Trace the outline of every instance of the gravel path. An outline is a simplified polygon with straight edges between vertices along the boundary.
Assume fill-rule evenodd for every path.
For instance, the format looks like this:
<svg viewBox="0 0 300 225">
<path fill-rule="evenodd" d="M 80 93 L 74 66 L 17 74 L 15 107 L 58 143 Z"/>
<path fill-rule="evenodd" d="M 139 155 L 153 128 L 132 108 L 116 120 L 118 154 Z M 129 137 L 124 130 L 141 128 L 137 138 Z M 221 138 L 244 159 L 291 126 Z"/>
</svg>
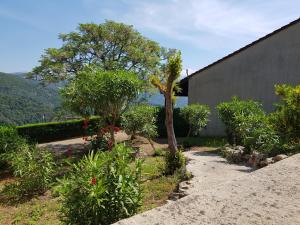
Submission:
<svg viewBox="0 0 300 225">
<path fill-rule="evenodd" d="M 244 225 L 256 225 L 260 224 L 269 225 L 279 225 L 283 224 L 292 225 L 300 225 L 300 154 L 298 154 L 264 168 L 251 172 L 251 169 L 244 166 L 234 165 L 226 163 L 223 159 L 216 155 L 207 153 L 187 152 L 186 154 L 191 160 L 187 168 L 193 173 L 194 177 L 190 182 L 190 187 L 186 191 L 189 195 L 179 200 L 151 210 L 146 212 L 118 222 L 117 225 L 191 225 L 195 224 L 228 225 L 233 225 L 237 224 Z"/>
</svg>

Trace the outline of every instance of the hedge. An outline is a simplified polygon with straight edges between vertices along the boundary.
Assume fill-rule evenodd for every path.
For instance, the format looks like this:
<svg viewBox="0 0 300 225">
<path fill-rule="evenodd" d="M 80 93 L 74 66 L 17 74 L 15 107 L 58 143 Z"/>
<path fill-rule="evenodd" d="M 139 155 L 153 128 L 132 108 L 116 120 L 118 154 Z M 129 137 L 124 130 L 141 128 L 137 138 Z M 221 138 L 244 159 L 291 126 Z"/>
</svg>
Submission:
<svg viewBox="0 0 300 225">
<path fill-rule="evenodd" d="M 188 124 L 183 118 L 180 114 L 180 108 L 175 108 L 173 111 L 173 121 L 174 129 L 176 137 L 183 137 L 187 136 L 189 128 L 189 126 Z M 165 108 L 163 107 L 159 107 L 158 113 L 157 116 L 157 124 L 159 137 L 167 137 L 167 133 L 165 123 Z"/>
<path fill-rule="evenodd" d="M 76 120 L 72 120 L 61 122 L 51 122 L 45 123 L 29 124 L 17 127 L 18 134 L 31 142 L 43 143 L 47 142 L 56 141 L 62 140 L 75 137 L 79 137 L 85 135 L 85 131 L 83 128 L 83 119 L 78 119 Z M 185 121 L 180 115 L 180 109 L 175 107 L 174 112 L 174 127 L 175 133 L 177 137 L 183 137 L 187 135 L 189 127 Z M 165 111 L 163 107 L 159 107 L 157 115 L 157 124 L 159 137 L 167 137 L 167 134 L 165 124 Z M 90 124 L 92 128 L 97 126 L 95 125 L 101 120 L 97 117 L 92 117 L 89 124 Z"/>
<path fill-rule="evenodd" d="M 20 136 L 24 137 L 31 142 L 35 142 L 42 143 L 54 141 L 62 140 L 75 137 L 79 137 L 85 135 L 85 129 L 83 129 L 83 123 L 84 119 L 79 119 L 75 120 L 71 120 L 60 122 L 36 123 L 38 124 L 29 124 L 17 127 L 17 131 Z M 96 127 L 97 122 L 101 119 L 94 117 L 90 119 L 90 123 L 92 127 Z"/>
</svg>

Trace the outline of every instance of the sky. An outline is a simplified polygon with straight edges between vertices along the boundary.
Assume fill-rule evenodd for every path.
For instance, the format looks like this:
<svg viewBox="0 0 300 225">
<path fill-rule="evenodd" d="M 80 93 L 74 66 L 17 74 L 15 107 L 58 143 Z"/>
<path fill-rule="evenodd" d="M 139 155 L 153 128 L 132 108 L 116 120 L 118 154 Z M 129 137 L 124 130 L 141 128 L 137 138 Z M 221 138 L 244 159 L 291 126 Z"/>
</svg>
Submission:
<svg viewBox="0 0 300 225">
<path fill-rule="evenodd" d="M 171 0 L 0 0 L 0 72 L 27 72 L 38 65 L 38 61 L 46 48 L 61 46 L 61 42 L 58 38 L 58 34 L 75 31 L 79 23 L 102 23 L 107 19 L 132 25 L 143 35 L 157 42 L 162 46 L 181 50 L 183 59 L 183 68 L 191 73 L 227 55 L 300 17 L 300 0 L 295 0 Z"/>
</svg>

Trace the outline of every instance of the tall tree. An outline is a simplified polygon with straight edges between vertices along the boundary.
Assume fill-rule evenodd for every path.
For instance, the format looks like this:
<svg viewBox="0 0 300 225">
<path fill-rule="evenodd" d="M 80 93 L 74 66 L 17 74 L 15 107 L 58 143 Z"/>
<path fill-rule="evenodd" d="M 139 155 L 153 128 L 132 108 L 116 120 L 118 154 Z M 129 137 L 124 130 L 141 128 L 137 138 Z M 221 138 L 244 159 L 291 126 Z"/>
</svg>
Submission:
<svg viewBox="0 0 300 225">
<path fill-rule="evenodd" d="M 40 60 L 40 65 L 34 68 L 28 76 L 32 78 L 37 77 L 45 82 L 57 82 L 71 79 L 81 70 L 87 65 L 96 65 L 104 70 L 120 70 L 131 71 L 137 73 L 141 79 L 145 79 L 157 69 L 160 64 L 162 55 L 166 52 L 157 43 L 148 39 L 143 36 L 131 26 L 111 21 L 107 21 L 102 24 L 80 24 L 77 31 L 66 34 L 60 34 L 59 37 L 63 43 L 60 48 L 50 48 L 46 49 Z"/>
<path fill-rule="evenodd" d="M 173 113 L 174 95 L 174 91 L 176 87 L 176 82 L 180 76 L 182 68 L 182 64 L 181 55 L 180 51 L 176 52 L 168 58 L 167 63 L 163 70 L 163 74 L 154 76 L 151 77 L 151 81 L 154 86 L 158 88 L 160 92 L 164 95 L 165 101 L 165 108 L 166 118 L 165 123 L 167 131 L 168 141 L 168 147 L 171 153 L 175 155 L 177 148 L 177 143 L 174 130 L 173 121 Z"/>
</svg>

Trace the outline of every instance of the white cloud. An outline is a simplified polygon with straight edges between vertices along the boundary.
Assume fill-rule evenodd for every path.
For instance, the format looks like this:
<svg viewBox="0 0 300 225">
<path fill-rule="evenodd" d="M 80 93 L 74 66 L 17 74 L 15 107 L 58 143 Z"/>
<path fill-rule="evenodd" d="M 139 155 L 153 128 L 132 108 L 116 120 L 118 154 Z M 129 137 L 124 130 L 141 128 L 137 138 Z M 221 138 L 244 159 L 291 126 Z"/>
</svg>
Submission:
<svg viewBox="0 0 300 225">
<path fill-rule="evenodd" d="M 291 13 L 287 13 L 284 15 L 280 15 L 281 20 L 276 15 L 285 8 L 292 7 L 298 5 L 296 0 L 286 1 L 283 3 L 279 0 L 266 1 L 250 0 L 239 1 L 233 0 L 169 0 L 161 1 L 155 0 L 151 1 L 141 0 L 123 0 L 118 2 L 124 6 L 123 11 L 109 9 L 109 7 L 114 7 L 116 4 L 107 5 L 107 3 L 104 8 L 99 1 L 91 0 L 84 0 L 86 4 L 106 17 L 132 24 L 139 29 L 147 30 L 158 33 L 174 40 L 189 42 L 195 46 L 204 49 L 217 49 L 229 41 L 235 41 L 240 42 L 246 40 L 253 40 L 270 32 L 278 27 L 278 24 L 283 25 L 289 21 L 296 18 L 298 14 L 296 10 Z"/>
</svg>

